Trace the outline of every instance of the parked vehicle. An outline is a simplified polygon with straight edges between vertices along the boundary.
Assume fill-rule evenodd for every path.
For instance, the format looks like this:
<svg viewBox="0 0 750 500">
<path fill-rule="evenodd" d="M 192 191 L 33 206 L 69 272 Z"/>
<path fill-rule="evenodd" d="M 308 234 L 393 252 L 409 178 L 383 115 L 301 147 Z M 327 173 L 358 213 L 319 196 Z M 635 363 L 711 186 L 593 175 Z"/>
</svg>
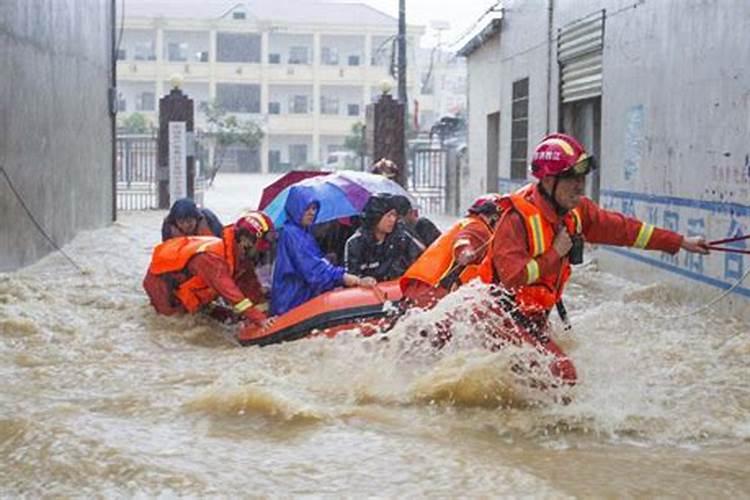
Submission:
<svg viewBox="0 0 750 500">
<path fill-rule="evenodd" d="M 329 154 L 326 160 L 325 169 L 333 171 L 336 170 L 354 170 L 358 169 L 357 154 L 351 151 L 336 151 Z"/>
</svg>

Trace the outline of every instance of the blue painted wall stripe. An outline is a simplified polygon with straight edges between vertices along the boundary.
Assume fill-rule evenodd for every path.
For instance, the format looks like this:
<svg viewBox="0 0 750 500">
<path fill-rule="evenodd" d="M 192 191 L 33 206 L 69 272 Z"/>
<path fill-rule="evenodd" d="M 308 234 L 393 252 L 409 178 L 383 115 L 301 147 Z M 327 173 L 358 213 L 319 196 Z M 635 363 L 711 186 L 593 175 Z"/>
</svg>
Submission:
<svg viewBox="0 0 750 500">
<path fill-rule="evenodd" d="M 725 290 L 729 289 L 734 283 L 727 283 L 718 279 L 706 276 L 672 265 L 642 254 L 620 248 L 607 246 L 600 246 L 598 249 L 618 254 L 661 269 L 683 276 L 687 277 L 706 284 Z M 741 295 L 750 299 L 750 289 L 742 286 L 738 286 L 731 292 Z"/>
<path fill-rule="evenodd" d="M 740 216 L 750 216 L 750 206 L 729 202 L 722 202 L 699 200 L 632 192 L 616 190 L 602 190 L 601 195 L 606 196 L 631 199 L 651 203 L 684 207 L 693 208 L 720 213 L 731 213 Z"/>
<path fill-rule="evenodd" d="M 647 203 L 698 209 L 715 213 L 729 214 L 742 217 L 750 217 L 750 206 L 735 203 L 699 200 L 618 190 L 602 190 L 601 195 L 615 198 L 642 201 Z M 719 279 L 707 276 L 676 266 L 667 263 L 639 252 L 629 250 L 622 248 L 607 246 L 600 246 L 599 249 L 632 259 L 647 265 L 652 266 L 724 290 L 730 289 L 734 282 L 726 282 Z M 498 184 L 500 188 L 508 186 L 512 189 L 522 186 L 530 181 L 501 178 Z M 732 293 L 750 298 L 750 287 L 746 286 L 737 286 Z"/>
</svg>

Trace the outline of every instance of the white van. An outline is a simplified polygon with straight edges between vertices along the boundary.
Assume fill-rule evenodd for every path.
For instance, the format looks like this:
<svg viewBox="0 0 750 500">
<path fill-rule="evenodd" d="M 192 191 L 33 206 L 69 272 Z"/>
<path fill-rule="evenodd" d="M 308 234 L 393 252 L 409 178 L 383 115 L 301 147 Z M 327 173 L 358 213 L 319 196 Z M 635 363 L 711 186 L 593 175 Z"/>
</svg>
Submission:
<svg viewBox="0 0 750 500">
<path fill-rule="evenodd" d="M 355 152 L 349 151 L 335 151 L 337 152 L 332 152 L 328 155 L 324 169 L 332 171 L 343 170 L 357 170 L 359 166 L 358 163 L 358 158 Z"/>
</svg>

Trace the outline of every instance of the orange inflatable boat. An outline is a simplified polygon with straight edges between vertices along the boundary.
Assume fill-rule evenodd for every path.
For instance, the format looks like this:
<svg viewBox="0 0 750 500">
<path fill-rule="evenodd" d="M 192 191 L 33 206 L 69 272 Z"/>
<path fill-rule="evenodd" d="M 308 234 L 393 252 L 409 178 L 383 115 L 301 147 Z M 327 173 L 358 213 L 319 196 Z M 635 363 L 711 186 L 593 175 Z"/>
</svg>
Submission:
<svg viewBox="0 0 750 500">
<path fill-rule="evenodd" d="M 364 337 L 389 330 L 404 312 L 403 296 L 397 280 L 377 284 L 376 288 L 341 288 L 322 294 L 276 318 L 272 325 L 264 328 L 253 325 L 244 325 L 237 334 L 238 343 L 246 346 L 255 345 L 261 346 L 300 339 L 312 335 L 324 335 L 333 337 L 341 331 L 358 328 Z M 577 379 L 575 367 L 569 357 L 551 339 L 532 334 L 521 322 L 511 323 L 511 319 L 506 317 L 505 325 L 491 336 L 494 340 L 487 343 L 490 350 L 500 349 L 506 344 L 528 344 L 547 357 L 546 370 L 563 384 L 574 385 Z M 488 319 L 488 315 L 500 314 L 505 317 L 496 303 L 487 308 L 476 312 L 475 321 L 483 322 Z M 538 361 L 530 361 L 529 366 L 524 367 L 519 364 L 517 370 L 534 369 Z M 442 343 L 433 342 L 434 346 L 439 349 Z M 451 335 L 448 331 L 445 341 L 449 341 Z"/>
<path fill-rule="evenodd" d="M 276 318 L 271 327 L 243 326 L 236 336 L 241 345 L 266 345 L 300 339 L 311 334 L 323 334 L 332 336 L 341 331 L 358 327 L 364 335 L 371 335 L 392 325 L 401 313 L 400 307 L 402 296 L 398 281 L 380 282 L 372 289 L 358 287 L 337 289 L 320 295 Z"/>
</svg>

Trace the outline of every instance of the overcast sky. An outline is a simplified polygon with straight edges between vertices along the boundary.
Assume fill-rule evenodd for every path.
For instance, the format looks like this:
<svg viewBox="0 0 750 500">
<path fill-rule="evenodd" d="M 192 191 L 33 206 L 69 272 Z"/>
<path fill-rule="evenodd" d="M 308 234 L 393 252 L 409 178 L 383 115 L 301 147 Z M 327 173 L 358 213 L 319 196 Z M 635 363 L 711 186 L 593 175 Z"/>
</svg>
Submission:
<svg viewBox="0 0 750 500">
<path fill-rule="evenodd" d="M 432 20 L 445 21 L 450 24 L 450 28 L 441 33 L 443 45 L 451 44 L 465 32 L 482 13 L 495 4 L 495 0 L 406 0 L 407 23 L 422 25 L 429 29 Z M 399 0 L 358 0 L 392 16 L 397 17 Z M 437 39 L 433 32 L 428 32 L 422 41 L 422 45 L 431 46 L 435 45 Z"/>
</svg>

